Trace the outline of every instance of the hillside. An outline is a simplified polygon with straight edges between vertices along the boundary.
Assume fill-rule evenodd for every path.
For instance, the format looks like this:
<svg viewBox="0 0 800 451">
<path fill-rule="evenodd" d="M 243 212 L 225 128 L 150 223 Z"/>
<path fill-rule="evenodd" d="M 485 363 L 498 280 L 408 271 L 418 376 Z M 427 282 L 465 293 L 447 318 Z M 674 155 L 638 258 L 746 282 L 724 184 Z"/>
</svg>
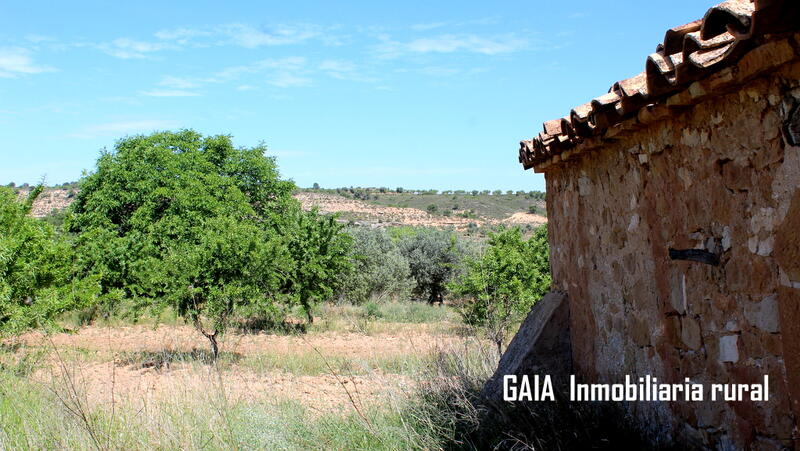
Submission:
<svg viewBox="0 0 800 451">
<path fill-rule="evenodd" d="M 539 225 L 548 222 L 544 216 L 527 213 L 523 211 L 516 211 L 503 218 L 484 216 L 479 216 L 474 213 L 462 216 L 458 214 L 442 215 L 411 207 L 384 206 L 371 201 L 358 200 L 332 194 L 313 192 L 299 192 L 295 197 L 299 199 L 305 208 L 319 207 L 323 213 L 339 213 L 343 219 L 349 220 L 364 225 L 370 225 L 382 227 L 393 226 L 421 226 L 445 228 L 450 227 L 461 230 L 477 227 L 490 226 L 503 224 L 516 225 Z M 467 213 L 465 209 L 455 213 Z"/>
<path fill-rule="evenodd" d="M 548 219 L 540 214 L 529 214 L 532 205 L 536 212 L 544 212 L 544 201 L 532 198 L 529 194 L 481 194 L 473 195 L 468 193 L 438 194 L 419 192 L 406 192 L 402 193 L 386 192 L 382 193 L 377 190 L 364 199 L 357 199 L 325 190 L 301 190 L 294 194 L 306 210 L 317 206 L 322 213 L 338 213 L 343 220 L 376 227 L 403 226 L 420 226 L 446 228 L 454 228 L 460 230 L 505 224 L 534 226 L 546 223 Z M 31 215 L 37 217 L 43 217 L 70 206 L 77 190 L 69 188 L 47 188 L 34 203 Z M 20 198 L 24 198 L 30 190 L 23 188 L 18 190 Z"/>
</svg>

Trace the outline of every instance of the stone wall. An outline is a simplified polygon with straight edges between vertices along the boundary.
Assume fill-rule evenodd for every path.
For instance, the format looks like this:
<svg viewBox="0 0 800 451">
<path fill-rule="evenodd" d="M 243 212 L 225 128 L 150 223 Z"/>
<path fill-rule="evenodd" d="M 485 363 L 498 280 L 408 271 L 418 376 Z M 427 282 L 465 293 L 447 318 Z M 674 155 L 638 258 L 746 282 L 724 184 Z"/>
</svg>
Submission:
<svg viewBox="0 0 800 451">
<path fill-rule="evenodd" d="M 650 374 L 667 383 L 682 383 L 685 376 L 708 387 L 712 383 L 758 383 L 766 373 L 771 377 L 769 402 L 634 403 L 629 406 L 645 425 L 714 447 L 742 447 L 751 444 L 761 450 L 800 445 L 793 441 L 800 416 L 800 195 L 800 148 L 792 135 L 800 126 L 800 65 L 794 63 L 748 83 L 739 90 L 672 113 L 660 121 L 573 160 L 546 168 L 547 197 L 554 289 L 569 293 L 573 366 L 583 382 L 620 382 L 626 374 L 641 376 Z M 669 259 L 668 249 L 704 249 L 721 255 L 719 266 Z"/>
</svg>

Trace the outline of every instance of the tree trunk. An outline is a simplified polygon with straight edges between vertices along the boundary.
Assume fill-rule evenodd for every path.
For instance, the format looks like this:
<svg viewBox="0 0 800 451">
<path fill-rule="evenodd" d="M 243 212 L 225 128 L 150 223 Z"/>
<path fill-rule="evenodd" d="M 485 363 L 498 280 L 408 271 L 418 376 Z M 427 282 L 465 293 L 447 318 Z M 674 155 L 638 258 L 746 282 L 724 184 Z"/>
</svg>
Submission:
<svg viewBox="0 0 800 451">
<path fill-rule="evenodd" d="M 206 336 L 209 340 L 211 344 L 213 362 L 216 362 L 218 358 L 219 353 L 219 349 L 217 340 L 216 338 L 217 332 L 212 333 L 214 334 L 205 334 Z"/>
<path fill-rule="evenodd" d="M 310 304 L 307 299 L 302 296 L 300 302 L 306 312 L 308 324 L 313 324 L 314 319 L 312 309 Z"/>
<path fill-rule="evenodd" d="M 200 321 L 199 317 L 195 317 L 194 320 L 195 327 L 200 331 L 202 335 L 206 337 L 209 341 L 211 345 L 212 355 L 212 362 L 216 362 L 219 354 L 219 348 L 218 344 L 217 337 L 219 330 L 216 330 L 212 333 L 207 333 L 204 329 Z"/>
</svg>

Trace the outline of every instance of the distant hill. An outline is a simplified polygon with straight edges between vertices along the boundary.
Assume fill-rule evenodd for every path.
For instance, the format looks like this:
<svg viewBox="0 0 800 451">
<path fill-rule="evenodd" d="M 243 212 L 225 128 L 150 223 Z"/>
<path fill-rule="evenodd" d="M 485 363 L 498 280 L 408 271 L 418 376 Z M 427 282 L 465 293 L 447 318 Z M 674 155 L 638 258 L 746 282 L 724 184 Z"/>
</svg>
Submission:
<svg viewBox="0 0 800 451">
<path fill-rule="evenodd" d="M 470 192 L 450 192 L 446 194 L 429 191 L 406 191 L 400 192 L 376 189 L 348 189 L 324 190 L 301 189 L 295 195 L 306 210 L 317 206 L 324 213 L 338 213 L 343 220 L 374 227 L 407 226 L 425 226 L 465 230 L 505 224 L 510 225 L 535 226 L 546 223 L 543 193 L 533 192 L 504 193 Z M 72 186 L 47 188 L 34 203 L 31 215 L 35 217 L 45 217 L 65 209 L 72 203 L 78 190 Z M 17 188 L 19 199 L 26 197 L 31 187 Z"/>
</svg>

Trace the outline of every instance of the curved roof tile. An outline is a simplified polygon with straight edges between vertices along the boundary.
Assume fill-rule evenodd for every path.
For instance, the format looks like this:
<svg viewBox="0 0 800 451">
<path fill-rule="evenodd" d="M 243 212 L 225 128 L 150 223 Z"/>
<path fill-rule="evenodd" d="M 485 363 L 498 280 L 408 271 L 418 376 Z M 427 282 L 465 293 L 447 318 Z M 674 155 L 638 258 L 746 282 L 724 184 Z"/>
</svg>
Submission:
<svg viewBox="0 0 800 451">
<path fill-rule="evenodd" d="M 571 110 L 569 116 L 545 122 L 543 132 L 534 138 L 520 143 L 519 160 L 526 169 L 548 162 L 560 160 L 559 154 L 585 142 L 594 145 L 609 128 L 629 118 L 636 117 L 643 123 L 648 123 L 667 114 L 666 108 L 658 108 L 669 96 L 685 89 L 695 82 L 717 73 L 739 61 L 747 52 L 764 43 L 773 34 L 800 30 L 800 0 L 729 0 L 710 8 L 702 19 L 667 30 L 663 42 L 658 45 L 655 52 L 647 57 L 644 72 L 627 79 L 616 82 L 607 93 Z M 706 94 L 705 89 L 697 88 L 692 92 L 671 97 L 668 106 L 680 106 L 699 92 Z M 727 78 L 722 76 L 720 82 L 711 86 L 724 86 Z"/>
</svg>

